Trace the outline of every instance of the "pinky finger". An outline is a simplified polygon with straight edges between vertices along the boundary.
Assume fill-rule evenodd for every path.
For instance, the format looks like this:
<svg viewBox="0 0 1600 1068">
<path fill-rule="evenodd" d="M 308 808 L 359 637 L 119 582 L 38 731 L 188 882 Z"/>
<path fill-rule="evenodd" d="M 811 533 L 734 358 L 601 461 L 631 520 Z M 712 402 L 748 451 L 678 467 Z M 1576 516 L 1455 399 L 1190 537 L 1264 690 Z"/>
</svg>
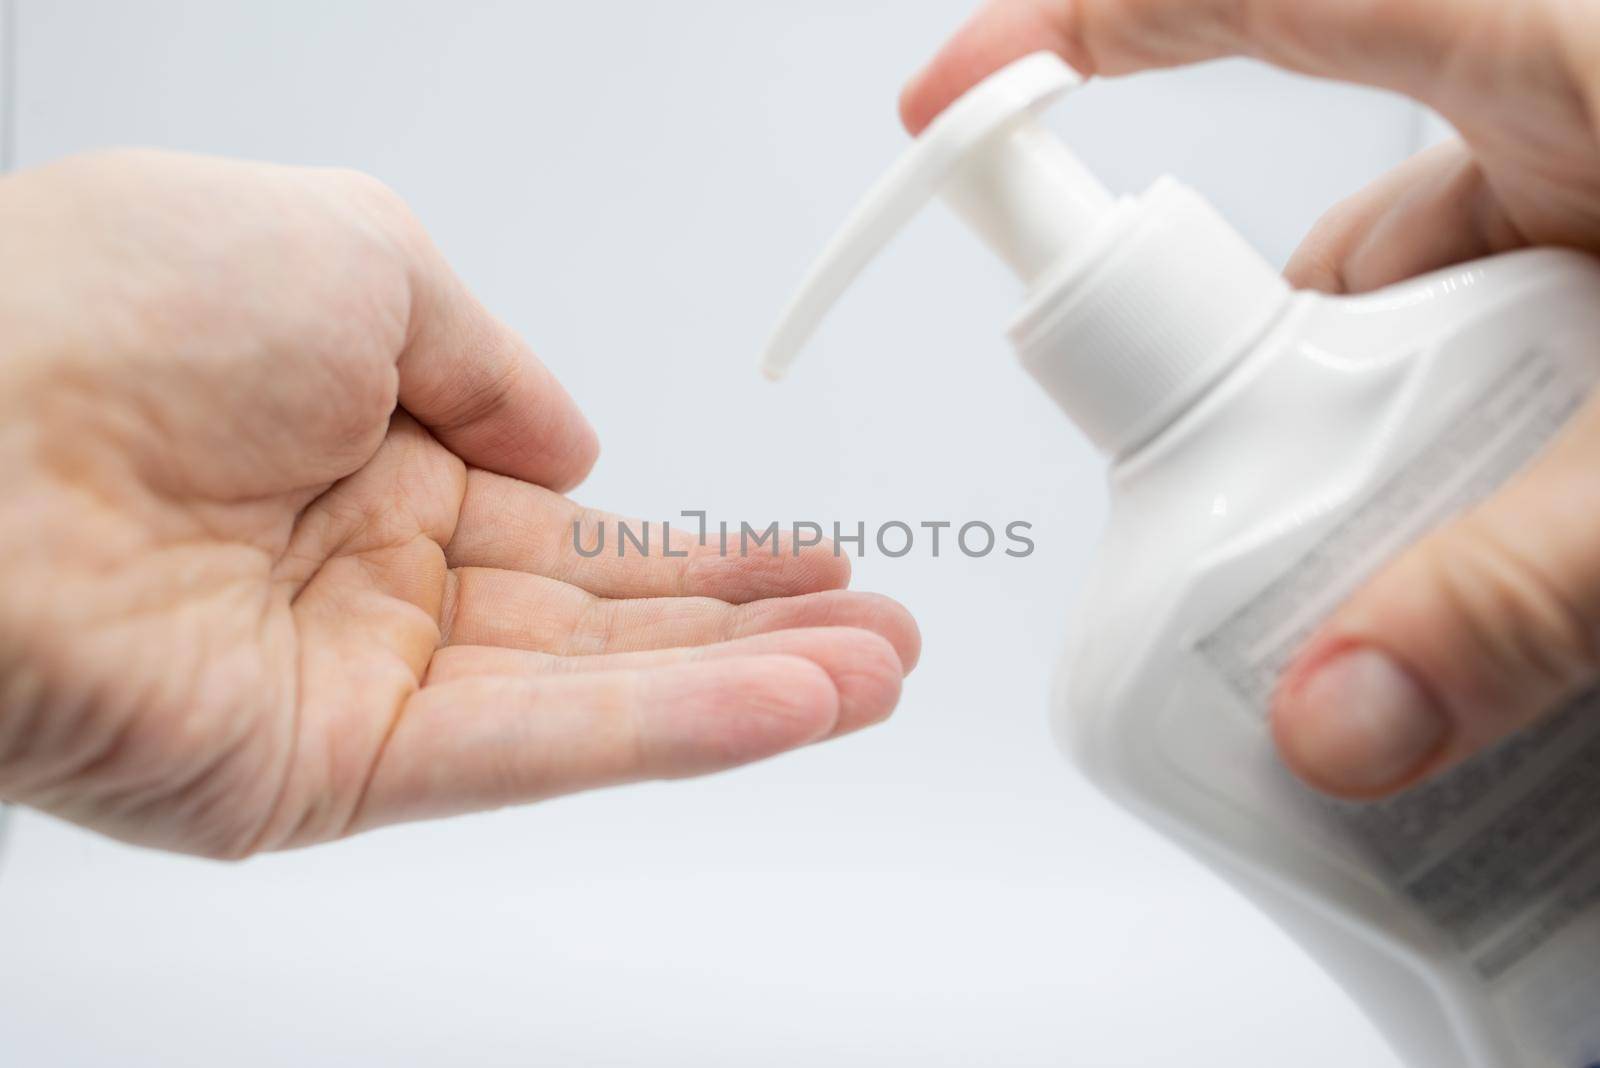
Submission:
<svg viewBox="0 0 1600 1068">
<path fill-rule="evenodd" d="M 491 809 L 624 782 L 705 774 L 756 761 L 821 739 L 832 733 L 839 715 L 840 697 L 826 670 L 800 656 L 767 655 L 654 668 L 538 678 L 469 678 L 423 688 L 409 700 L 374 770 L 351 830 L 357 831 L 392 823 Z"/>
</svg>

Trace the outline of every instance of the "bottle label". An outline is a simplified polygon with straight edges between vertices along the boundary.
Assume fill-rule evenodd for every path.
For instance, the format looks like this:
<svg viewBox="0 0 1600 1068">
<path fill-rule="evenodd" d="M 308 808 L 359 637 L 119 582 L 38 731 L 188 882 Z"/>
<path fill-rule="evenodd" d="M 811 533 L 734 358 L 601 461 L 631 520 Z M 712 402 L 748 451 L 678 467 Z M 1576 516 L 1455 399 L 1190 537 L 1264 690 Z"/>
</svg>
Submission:
<svg viewBox="0 0 1600 1068">
<path fill-rule="evenodd" d="M 1600 1061 L 1600 690 L 1569 703 L 1539 724 L 1429 783 L 1390 800 L 1367 805 L 1321 801 L 1338 833 L 1352 840 L 1384 882 L 1413 905 L 1451 943 L 1530 1052 L 1561 1068 L 1588 1068 Z M 1198 652 L 1249 705 L 1265 716 L 1277 678 L 1319 623 L 1385 561 L 1504 482 L 1533 458 L 1585 400 L 1592 383 L 1572 362 L 1536 351 L 1500 377 L 1441 434 L 1373 490 L 1292 566 L 1198 643 Z"/>
</svg>

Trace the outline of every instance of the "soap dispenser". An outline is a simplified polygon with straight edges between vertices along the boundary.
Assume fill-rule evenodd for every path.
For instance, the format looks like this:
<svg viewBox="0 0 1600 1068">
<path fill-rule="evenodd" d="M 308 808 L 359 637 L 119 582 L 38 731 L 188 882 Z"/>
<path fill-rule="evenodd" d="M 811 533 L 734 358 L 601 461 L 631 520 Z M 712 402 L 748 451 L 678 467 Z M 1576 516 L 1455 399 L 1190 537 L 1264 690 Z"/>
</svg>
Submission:
<svg viewBox="0 0 1600 1068">
<path fill-rule="evenodd" d="M 1532 460 L 1586 400 L 1600 372 L 1600 263 L 1577 252 L 1536 248 L 1466 263 L 1355 297 L 1295 291 L 1201 196 L 1167 177 L 1136 197 L 1113 197 L 1038 116 L 1083 80 L 1054 54 L 1035 54 L 1004 68 L 946 109 L 864 201 L 808 275 L 767 346 L 762 365 L 773 378 L 785 373 L 828 309 L 897 231 L 931 199 L 943 199 L 1025 286 L 1009 335 L 1022 364 L 1108 460 L 1110 512 L 1091 582 L 1057 676 L 1052 723 L 1070 756 L 1094 783 L 1224 876 L 1297 938 L 1347 989 L 1412 1068 L 1591 1068 L 1600 1058 L 1600 693 L 1584 696 L 1495 750 L 1389 801 L 1338 803 L 1306 789 L 1277 760 L 1267 720 L 1277 677 L 1324 617 L 1395 553 L 1504 483 Z"/>
</svg>

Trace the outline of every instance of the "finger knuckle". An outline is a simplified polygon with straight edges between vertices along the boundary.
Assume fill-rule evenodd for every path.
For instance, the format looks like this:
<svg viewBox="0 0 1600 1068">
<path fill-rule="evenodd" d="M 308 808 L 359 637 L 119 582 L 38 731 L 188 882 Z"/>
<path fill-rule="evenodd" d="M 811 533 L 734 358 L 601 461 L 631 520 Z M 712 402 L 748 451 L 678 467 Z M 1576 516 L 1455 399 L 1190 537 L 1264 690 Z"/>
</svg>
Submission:
<svg viewBox="0 0 1600 1068">
<path fill-rule="evenodd" d="M 1502 675 L 1545 684 L 1555 691 L 1566 691 L 1591 674 L 1599 664 L 1594 636 L 1594 623 L 1545 566 L 1522 551 L 1490 523 L 1477 516 L 1467 516 L 1440 539 L 1434 565 L 1439 584 L 1460 622 L 1471 630 L 1475 643 Z"/>
<path fill-rule="evenodd" d="M 380 179 L 367 172 L 351 168 L 333 168 L 326 172 L 328 179 L 342 188 L 350 195 L 369 202 L 375 206 L 391 208 L 398 211 L 408 210 L 404 200 L 394 189 Z"/>
<path fill-rule="evenodd" d="M 333 168 L 322 172 L 322 179 L 332 192 L 333 198 L 350 206 L 356 217 L 366 219 L 392 242 L 402 246 L 419 244 L 424 240 L 425 232 L 404 197 L 384 181 L 364 171 L 346 168 Z"/>
</svg>

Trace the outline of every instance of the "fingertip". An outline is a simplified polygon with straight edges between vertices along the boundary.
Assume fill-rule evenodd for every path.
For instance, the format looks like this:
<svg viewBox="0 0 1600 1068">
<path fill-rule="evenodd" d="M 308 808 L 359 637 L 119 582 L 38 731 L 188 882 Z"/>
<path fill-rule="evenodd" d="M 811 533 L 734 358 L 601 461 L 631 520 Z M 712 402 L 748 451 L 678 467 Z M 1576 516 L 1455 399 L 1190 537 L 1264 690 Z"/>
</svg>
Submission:
<svg viewBox="0 0 1600 1068">
<path fill-rule="evenodd" d="M 567 493 L 581 485 L 593 471 L 601 454 L 601 444 L 597 431 L 584 415 L 574 407 L 571 411 L 569 426 L 564 437 L 565 443 L 558 456 L 547 465 L 551 472 L 549 488 L 560 493 Z"/>
<path fill-rule="evenodd" d="M 937 74 L 936 68 L 931 64 L 915 74 L 903 88 L 898 99 L 897 113 L 903 127 L 912 137 L 919 136 L 943 107 L 932 102 L 937 98 L 929 83 Z"/>
<path fill-rule="evenodd" d="M 1338 259 L 1317 240 L 1317 236 L 1314 232 L 1293 254 L 1284 271 L 1285 279 L 1293 289 L 1313 291 L 1333 295 L 1343 294 L 1347 289 Z"/>
<path fill-rule="evenodd" d="M 796 548 L 793 532 L 778 534 L 772 552 L 761 549 L 694 553 L 688 563 L 682 593 L 712 597 L 732 604 L 745 604 L 765 600 L 839 591 L 848 586 L 852 574 L 849 558 L 828 541 Z M 730 548 L 738 547 L 739 537 L 735 535 L 729 538 Z"/>
<path fill-rule="evenodd" d="M 784 630 L 825 627 L 857 628 L 872 631 L 884 637 L 894 648 L 902 666 L 902 673 L 910 673 L 920 656 L 921 638 L 916 622 L 901 604 L 883 595 L 845 591 L 823 591 L 802 596 L 772 598 L 747 604 L 732 637 L 742 637 Z"/>
<path fill-rule="evenodd" d="M 743 750 L 740 761 L 758 759 L 817 741 L 831 734 L 839 721 L 841 700 L 837 686 L 825 668 L 806 657 L 786 654 L 774 654 L 751 659 L 744 667 L 760 683 L 749 688 L 739 716 L 752 730 L 740 740 L 750 748 Z"/>
<path fill-rule="evenodd" d="M 505 393 L 500 403 L 482 414 L 474 426 L 459 428 L 452 437 L 470 445 L 471 453 L 465 457 L 477 465 L 563 493 L 580 485 L 593 469 L 600 455 L 600 441 L 595 429 L 556 376 L 509 327 L 505 327 L 506 349 L 516 353 L 520 372 L 505 379 Z"/>
<path fill-rule="evenodd" d="M 1055 51 L 1085 75 L 1091 72 L 1089 58 L 1078 48 L 1065 28 L 1068 5 L 1040 0 L 990 0 L 967 21 L 929 63 L 907 83 L 899 99 L 899 114 L 904 127 L 913 135 L 920 135 L 948 106 L 980 82 L 1013 61 L 1039 51 Z"/>
<path fill-rule="evenodd" d="M 899 654 L 886 637 L 871 631 L 850 629 L 847 633 L 848 647 L 846 653 L 829 672 L 839 695 L 840 712 L 833 736 L 849 733 L 885 721 L 897 706 L 902 691 L 904 671 Z"/>
<path fill-rule="evenodd" d="M 885 636 L 860 626 L 809 626 L 770 632 L 693 650 L 696 659 L 745 659 L 766 655 L 789 655 L 802 657 L 822 667 L 832 682 L 838 697 L 839 713 L 830 737 L 851 732 L 886 719 L 899 701 L 904 673 L 899 654 Z"/>
<path fill-rule="evenodd" d="M 839 720 L 840 697 L 832 679 L 822 667 L 801 655 L 769 654 L 721 661 L 709 661 L 666 669 L 656 674 L 655 710 L 643 708 L 645 738 L 655 735 L 662 752 L 645 759 L 668 777 L 685 777 L 739 766 L 810 744 L 830 734 Z"/>
<path fill-rule="evenodd" d="M 520 334 L 485 309 L 433 251 L 426 254 L 428 268 L 415 283 L 407 345 L 398 360 L 400 404 L 450 450 L 476 467 L 560 491 L 578 485 L 592 468 L 599 455 L 599 437 L 560 382 Z"/>
<path fill-rule="evenodd" d="M 1326 794 L 1348 800 L 1370 800 L 1392 795 L 1420 779 L 1438 760 L 1449 739 L 1449 721 L 1414 675 L 1384 652 L 1358 644 L 1329 644 L 1305 657 L 1289 671 L 1273 703 L 1270 729 L 1284 764 L 1307 784 Z"/>
<path fill-rule="evenodd" d="M 792 530 L 780 535 L 778 545 L 781 567 L 760 576 L 761 583 L 752 583 L 748 591 L 750 598 L 780 596 L 794 596 L 842 590 L 848 587 L 853 569 L 849 556 L 840 550 L 835 542 L 825 539 L 818 543 L 796 547 L 796 532 Z"/>
<path fill-rule="evenodd" d="M 884 595 L 867 595 L 875 602 L 877 616 L 875 630 L 889 642 L 896 653 L 904 675 L 909 675 L 919 662 L 922 645 L 920 628 L 911 612 L 897 601 Z"/>
<path fill-rule="evenodd" d="M 984 77 L 1004 64 L 1005 60 L 990 56 L 984 43 L 995 23 L 1003 20 L 1004 13 L 998 10 L 999 6 L 991 1 L 970 17 L 925 66 L 908 81 L 899 98 L 898 109 L 902 124 L 911 136 L 919 136 L 943 110 Z"/>
<path fill-rule="evenodd" d="M 853 565 L 849 555 L 841 551 L 835 542 L 825 541 L 820 545 L 803 550 L 802 557 L 807 560 L 813 573 L 814 591 L 847 589 L 852 578 Z"/>
</svg>

